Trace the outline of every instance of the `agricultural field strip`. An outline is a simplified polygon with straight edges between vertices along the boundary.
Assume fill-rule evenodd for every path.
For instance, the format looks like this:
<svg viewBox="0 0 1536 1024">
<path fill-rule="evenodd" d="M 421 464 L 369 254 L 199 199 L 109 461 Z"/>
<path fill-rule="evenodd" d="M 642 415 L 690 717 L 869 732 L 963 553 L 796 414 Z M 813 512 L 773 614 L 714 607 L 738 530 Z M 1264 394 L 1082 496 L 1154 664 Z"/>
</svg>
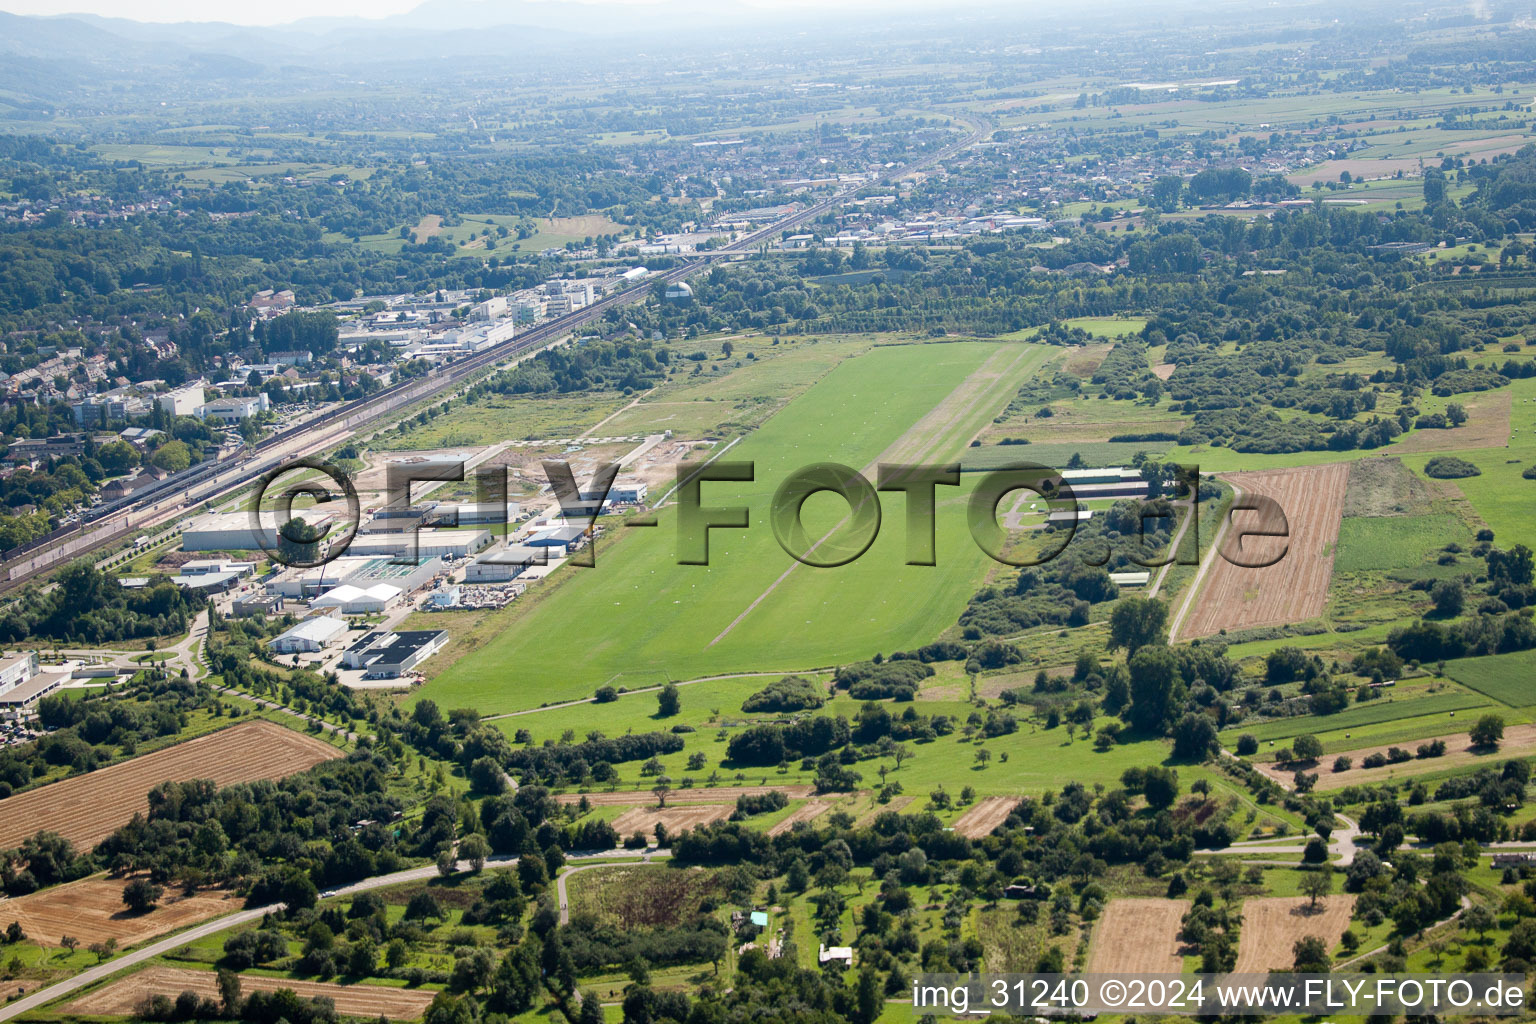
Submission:
<svg viewBox="0 0 1536 1024">
<path fill-rule="evenodd" d="M 953 827 L 955 832 L 971 839 L 979 839 L 989 834 L 1005 821 L 1021 798 L 1016 796 L 992 796 L 984 799 L 957 819 Z"/>
<path fill-rule="evenodd" d="M 1191 906 L 1188 900 L 1148 898 L 1116 898 L 1108 902 L 1095 928 L 1087 973 L 1123 975 L 1143 973 L 1178 974 L 1183 966 L 1178 937 L 1183 916 Z"/>
<path fill-rule="evenodd" d="M 1381 698 L 1336 714 L 1321 716 L 1308 715 L 1277 719 L 1246 720 L 1223 731 L 1222 738 L 1224 742 L 1246 733 L 1262 742 L 1289 738 L 1306 733 L 1314 733 L 1403 721 L 1448 712 L 1490 706 L 1490 701 L 1481 694 L 1457 693 L 1418 696 L 1399 701 L 1390 701 Z"/>
<path fill-rule="evenodd" d="M 1293 944 L 1303 937 L 1314 936 L 1322 939 L 1326 949 L 1334 949 L 1350 922 L 1355 898 L 1351 895 L 1336 894 L 1324 898 L 1315 909 L 1305 897 L 1249 898 L 1242 904 L 1242 919 L 1235 973 L 1264 973 L 1274 969 L 1288 969 L 1294 964 Z"/>
<path fill-rule="evenodd" d="M 242 992 L 291 990 L 303 998 L 327 997 L 334 1001 L 338 1014 L 359 1017 L 386 1017 L 405 1020 L 420 1018 L 437 993 L 427 989 L 408 989 L 376 985 L 327 983 L 243 973 L 240 977 Z M 103 1016 L 131 1016 L 147 997 L 161 995 L 174 999 L 183 991 L 192 991 L 201 997 L 217 1001 L 220 996 L 215 972 L 160 966 L 156 965 L 114 982 L 96 991 L 77 998 L 63 1008 L 67 1013 Z"/>
<path fill-rule="evenodd" d="M 1034 355 L 1031 349 L 1015 351 L 1003 349 L 990 356 L 983 365 L 971 374 L 940 403 L 860 471 L 869 479 L 881 463 L 892 463 L 934 461 L 951 451 L 958 450 L 956 433 L 973 409 L 993 406 L 1004 397 L 995 392 L 1007 390 L 1019 363 Z M 711 647 L 723 640 L 803 564 L 793 559 L 782 573 L 709 643 Z M 860 509 L 853 509 L 811 546 L 807 553 L 813 553 L 848 523 Z M 1007 363 L 1006 368 L 995 364 Z"/>
<path fill-rule="evenodd" d="M 1214 546 L 1209 557 L 1217 558 L 1191 615 L 1183 624 L 1181 635 L 1197 638 L 1230 629 L 1293 623 L 1317 617 L 1326 605 L 1349 469 L 1348 463 L 1332 463 L 1312 467 L 1231 474 L 1228 479 L 1235 487 L 1272 499 L 1284 516 L 1289 535 L 1285 556 L 1261 568 L 1247 568 L 1233 564 Z M 1275 530 L 1282 525 L 1276 518 L 1256 525 L 1250 515 L 1238 541 L 1256 526 Z M 1247 558 L 1255 558 L 1251 550 L 1240 552 Z M 1265 545 L 1263 558 L 1272 550 Z"/>
<path fill-rule="evenodd" d="M 323 741 L 260 719 L 233 726 L 86 775 L 76 776 L 7 798 L 0 818 L 0 847 L 13 847 L 42 828 L 58 832 L 79 848 L 91 848 L 139 813 L 148 811 L 147 794 L 160 782 L 210 779 L 220 786 L 285 777 L 343 754 Z"/>
<path fill-rule="evenodd" d="M 125 948 L 184 926 L 239 909 L 241 903 L 230 890 L 202 890 L 188 897 L 179 888 L 164 895 L 155 909 L 147 913 L 135 914 L 126 911 L 122 896 L 127 879 L 104 876 L 94 876 L 14 898 L 0 900 L 0 923 L 18 922 L 31 940 L 58 947 L 66 934 L 85 944 L 114 939 Z"/>
<path fill-rule="evenodd" d="M 1484 760 L 1490 766 L 1510 757 L 1524 757 L 1536 752 L 1536 723 L 1508 726 L 1498 750 L 1477 750 L 1472 747 L 1468 732 L 1441 736 L 1447 746 L 1447 753 L 1439 757 L 1409 760 L 1374 768 L 1360 767 L 1365 757 L 1377 752 L 1385 755 L 1392 743 L 1343 752 L 1339 756 L 1350 757 L 1355 766 L 1342 772 L 1318 770 L 1317 791 L 1335 790 L 1353 785 L 1388 781 L 1394 778 L 1468 766 Z M 1257 770 L 1284 785 L 1289 785 L 1294 771 L 1285 771 L 1271 764 L 1254 764 Z"/>
</svg>

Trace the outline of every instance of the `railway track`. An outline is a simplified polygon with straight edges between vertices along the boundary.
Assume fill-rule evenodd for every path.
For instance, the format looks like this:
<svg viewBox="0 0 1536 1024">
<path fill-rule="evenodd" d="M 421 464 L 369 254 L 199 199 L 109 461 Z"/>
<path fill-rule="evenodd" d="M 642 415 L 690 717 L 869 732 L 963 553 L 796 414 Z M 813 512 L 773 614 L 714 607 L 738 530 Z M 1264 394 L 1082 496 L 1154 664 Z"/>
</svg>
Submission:
<svg viewBox="0 0 1536 1024">
<path fill-rule="evenodd" d="M 191 507 L 236 493 L 286 461 L 319 451 L 415 403 L 450 392 L 473 377 L 506 361 L 521 358 L 559 343 L 563 338 L 613 309 L 644 298 L 658 280 L 670 285 L 708 269 L 723 256 L 748 255 L 761 243 L 783 231 L 813 219 L 846 201 L 874 181 L 853 185 L 708 254 L 687 261 L 575 311 L 414 380 L 401 382 L 370 396 L 344 404 L 283 431 L 210 466 L 198 466 L 172 476 L 80 522 L 56 530 L 0 558 L 0 595 L 73 560 L 117 543 L 176 516 Z M 973 121 L 971 134 L 878 180 L 898 180 L 944 160 L 988 136 L 991 126 Z"/>
</svg>

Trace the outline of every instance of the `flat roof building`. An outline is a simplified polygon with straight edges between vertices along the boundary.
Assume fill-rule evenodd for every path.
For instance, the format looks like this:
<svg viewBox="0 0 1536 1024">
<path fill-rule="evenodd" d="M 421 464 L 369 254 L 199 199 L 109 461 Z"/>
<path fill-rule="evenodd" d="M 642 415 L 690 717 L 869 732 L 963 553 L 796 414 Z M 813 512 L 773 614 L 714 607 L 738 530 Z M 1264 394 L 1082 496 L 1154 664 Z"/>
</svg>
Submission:
<svg viewBox="0 0 1536 1024">
<path fill-rule="evenodd" d="M 484 553 L 466 568 L 465 582 L 506 582 L 517 577 L 533 565 L 542 565 L 548 561 L 550 551 L 549 547 L 536 547 L 521 545 L 514 545 Z"/>
<path fill-rule="evenodd" d="M 182 530 L 182 551 L 220 551 L 277 550 L 280 540 L 275 512 L 263 511 L 259 516 L 259 524 L 254 522 L 249 510 L 225 513 L 210 513 L 198 516 L 189 521 Z M 335 519 L 335 514 L 310 509 L 294 512 L 294 516 L 314 527 L 328 529 Z"/>
<path fill-rule="evenodd" d="M 337 608 L 345 615 L 382 614 L 395 604 L 403 594 L 402 590 L 395 586 L 379 583 L 365 589 L 349 584 L 340 585 L 311 600 L 310 604 L 313 609 Z"/>
<path fill-rule="evenodd" d="M 368 633 L 343 654 L 343 664 L 350 669 L 362 669 L 367 679 L 397 678 L 408 673 L 447 644 L 448 632 L 441 630 L 423 630 L 419 631 L 375 631 Z"/>
<path fill-rule="evenodd" d="M 481 551 L 490 545 L 493 538 L 487 530 L 421 529 L 415 536 L 415 553 L 418 558 L 463 558 Z M 354 536 L 346 552 L 353 555 L 381 555 L 402 556 L 411 550 L 412 539 L 408 536 L 393 534 L 371 534 Z"/>
</svg>

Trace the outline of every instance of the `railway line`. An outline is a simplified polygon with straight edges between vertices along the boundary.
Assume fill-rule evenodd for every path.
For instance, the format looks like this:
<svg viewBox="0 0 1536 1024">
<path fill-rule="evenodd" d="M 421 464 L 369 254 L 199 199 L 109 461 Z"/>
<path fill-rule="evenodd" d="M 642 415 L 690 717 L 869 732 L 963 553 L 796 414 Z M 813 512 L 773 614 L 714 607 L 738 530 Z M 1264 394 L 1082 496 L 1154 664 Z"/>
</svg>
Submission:
<svg viewBox="0 0 1536 1024">
<path fill-rule="evenodd" d="M 560 343 L 567 335 L 613 309 L 644 298 L 657 282 L 676 283 L 707 269 L 723 257 L 748 255 L 765 240 L 827 212 L 874 182 L 862 182 L 805 207 L 704 256 L 697 256 L 564 316 L 552 320 L 479 353 L 327 411 L 209 465 L 193 467 L 56 530 L 0 557 L 0 595 L 77 558 L 87 555 L 182 514 L 186 509 L 236 493 L 289 459 L 318 452 L 412 404 L 451 391 L 473 377 L 505 361 L 522 358 Z M 897 181 L 945 159 L 985 138 L 991 128 L 982 122 L 972 122 L 970 135 L 884 177 Z"/>
</svg>

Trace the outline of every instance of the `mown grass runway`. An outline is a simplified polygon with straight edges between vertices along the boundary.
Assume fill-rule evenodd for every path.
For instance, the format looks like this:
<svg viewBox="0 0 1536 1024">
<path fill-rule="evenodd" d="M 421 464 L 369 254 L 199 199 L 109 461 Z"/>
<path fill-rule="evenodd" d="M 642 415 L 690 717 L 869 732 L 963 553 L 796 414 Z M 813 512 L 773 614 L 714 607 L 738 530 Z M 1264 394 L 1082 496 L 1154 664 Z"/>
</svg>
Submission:
<svg viewBox="0 0 1536 1024">
<path fill-rule="evenodd" d="M 813 462 L 834 461 L 862 470 L 881 458 L 920 461 L 958 460 L 975 434 L 1008 403 L 1021 383 L 1059 353 L 1050 348 L 993 343 L 951 343 L 884 347 L 844 362 L 731 451 L 728 460 L 755 462 L 754 483 L 705 483 L 702 502 L 711 507 L 747 506 L 750 529 L 712 531 L 709 566 L 678 566 L 675 508 L 662 509 L 657 528 L 617 528 L 599 542 L 596 568 L 563 570 L 536 599 L 519 601 L 506 611 L 504 631 L 476 652 L 457 661 L 417 693 L 446 707 L 473 706 L 484 712 L 508 711 L 589 695 L 600 685 L 637 687 L 665 680 L 760 669 L 821 667 L 923 643 L 951 625 L 990 564 L 968 535 L 963 501 L 974 483 L 938 490 L 938 567 L 906 566 L 905 504 L 901 494 L 882 495 L 884 522 L 874 545 L 855 563 L 831 570 L 798 565 L 778 546 L 767 517 L 773 492 L 792 472 Z M 847 504 L 833 495 L 818 495 L 805 504 L 807 534 L 820 538 L 847 515 Z M 729 628 L 756 601 L 745 621 Z"/>
</svg>

